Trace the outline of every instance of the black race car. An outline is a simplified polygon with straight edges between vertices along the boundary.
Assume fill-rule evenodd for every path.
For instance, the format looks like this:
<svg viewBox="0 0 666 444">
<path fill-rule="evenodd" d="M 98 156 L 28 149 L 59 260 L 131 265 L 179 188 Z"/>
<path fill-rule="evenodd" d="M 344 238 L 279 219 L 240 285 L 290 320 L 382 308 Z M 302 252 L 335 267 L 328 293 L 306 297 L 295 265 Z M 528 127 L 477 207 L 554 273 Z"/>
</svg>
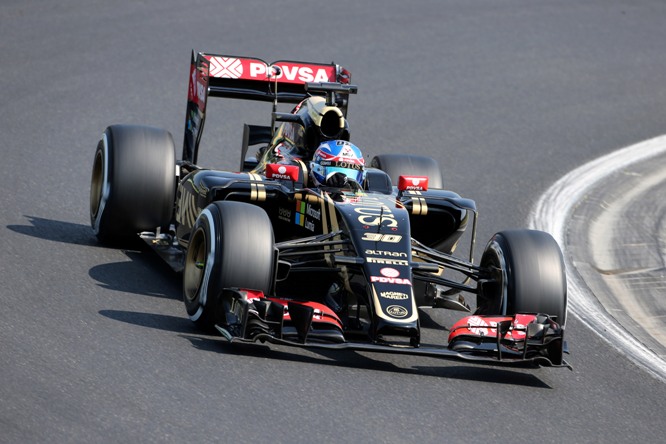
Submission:
<svg viewBox="0 0 666 444">
<path fill-rule="evenodd" d="M 526 364 L 566 367 L 563 335 L 567 308 L 567 286 L 561 250 L 549 233 L 528 230 L 503 231 L 490 238 L 478 265 L 473 263 L 477 210 L 473 201 L 441 188 L 441 174 L 436 160 L 409 154 L 379 154 L 365 168 L 363 183 L 350 182 L 339 188 L 312 183 L 309 168 L 313 153 L 323 141 L 349 141 L 350 133 L 346 116 L 350 96 L 357 92 L 349 71 L 338 65 L 284 61 L 268 64 L 258 59 L 192 52 L 182 159 L 176 160 L 173 138 L 167 131 L 143 126 L 116 125 L 106 128 L 95 152 L 91 188 L 91 225 L 100 242 L 118 244 L 138 235 L 183 276 L 184 303 L 189 317 L 204 330 L 218 332 L 231 343 L 269 342 L 295 346 L 415 354 L 499 364 Z M 206 117 L 206 103 L 211 96 L 273 102 L 270 126 L 245 125 L 238 172 L 215 171 L 197 165 L 197 154 Z M 437 347 L 422 343 L 418 306 L 440 307 L 469 313 L 449 328 L 449 334 Z M 468 257 L 457 257 L 454 252 L 465 231 L 470 241 Z M 278 112 L 277 104 L 295 104 L 291 112 Z M 476 297 L 476 309 L 473 314 L 465 298 Z M 247 156 L 252 146 L 257 156 Z"/>
</svg>

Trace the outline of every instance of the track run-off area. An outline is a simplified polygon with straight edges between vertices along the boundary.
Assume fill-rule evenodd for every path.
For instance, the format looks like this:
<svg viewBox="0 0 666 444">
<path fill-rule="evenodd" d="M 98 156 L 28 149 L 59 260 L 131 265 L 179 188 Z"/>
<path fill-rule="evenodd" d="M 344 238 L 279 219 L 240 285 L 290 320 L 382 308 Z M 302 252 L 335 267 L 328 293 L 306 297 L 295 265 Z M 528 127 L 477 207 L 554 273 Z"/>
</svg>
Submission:
<svg viewBox="0 0 666 444">
<path fill-rule="evenodd" d="M 666 205 L 666 160 L 666 136 L 661 136 L 616 151 L 587 163 L 567 174 L 550 187 L 538 201 L 530 217 L 529 227 L 550 232 L 562 247 L 567 268 L 569 311 L 604 339 L 629 357 L 658 379 L 666 381 L 666 343 L 664 329 L 666 310 L 663 295 L 666 285 L 663 244 L 666 239 L 663 222 Z M 617 279 L 629 275 L 629 279 Z"/>
</svg>

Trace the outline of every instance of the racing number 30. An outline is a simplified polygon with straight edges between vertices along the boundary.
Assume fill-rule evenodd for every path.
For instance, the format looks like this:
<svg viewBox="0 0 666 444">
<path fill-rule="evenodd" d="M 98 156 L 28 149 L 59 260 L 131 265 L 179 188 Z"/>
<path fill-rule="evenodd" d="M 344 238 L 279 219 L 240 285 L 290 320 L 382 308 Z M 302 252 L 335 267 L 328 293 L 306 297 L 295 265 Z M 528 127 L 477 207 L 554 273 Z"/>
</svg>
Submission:
<svg viewBox="0 0 666 444">
<path fill-rule="evenodd" d="M 377 242 L 398 243 L 402 239 L 401 235 L 390 234 L 374 233 L 364 232 L 362 240 L 367 241 Z"/>
</svg>

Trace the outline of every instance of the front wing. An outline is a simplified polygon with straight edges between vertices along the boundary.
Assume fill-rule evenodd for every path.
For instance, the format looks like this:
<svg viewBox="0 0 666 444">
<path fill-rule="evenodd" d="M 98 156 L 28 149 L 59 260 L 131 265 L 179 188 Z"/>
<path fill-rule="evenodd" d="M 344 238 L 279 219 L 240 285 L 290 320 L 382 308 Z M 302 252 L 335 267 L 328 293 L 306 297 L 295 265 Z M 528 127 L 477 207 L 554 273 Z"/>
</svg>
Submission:
<svg viewBox="0 0 666 444">
<path fill-rule="evenodd" d="M 343 327 L 335 313 L 322 304 L 264 297 L 260 294 L 248 294 L 244 289 L 242 298 L 234 297 L 237 290 L 225 290 L 229 304 L 222 302 L 226 315 L 224 320 L 216 325 L 217 330 L 231 343 L 250 344 L 260 342 L 314 349 L 343 350 L 428 356 L 437 358 L 470 361 L 485 364 L 498 365 L 563 367 L 572 368 L 563 358 L 563 354 L 568 352 L 567 345 L 563 338 L 563 329 L 547 315 L 535 314 L 517 314 L 513 316 L 470 316 L 462 318 L 451 328 L 447 346 L 395 344 L 378 340 L 372 342 L 348 341 L 345 337 Z"/>
</svg>

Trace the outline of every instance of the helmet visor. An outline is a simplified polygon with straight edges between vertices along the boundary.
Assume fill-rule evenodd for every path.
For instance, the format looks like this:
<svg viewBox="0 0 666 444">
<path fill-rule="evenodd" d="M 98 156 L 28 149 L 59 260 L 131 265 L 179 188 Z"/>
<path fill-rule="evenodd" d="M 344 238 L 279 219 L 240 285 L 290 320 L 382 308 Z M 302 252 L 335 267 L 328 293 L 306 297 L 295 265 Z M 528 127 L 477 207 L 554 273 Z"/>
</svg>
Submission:
<svg viewBox="0 0 666 444">
<path fill-rule="evenodd" d="M 326 179 L 338 172 L 343 174 L 349 179 L 353 180 L 359 184 L 363 183 L 364 176 L 364 172 L 361 170 L 350 168 L 336 167 L 334 166 L 324 167 L 325 174 L 324 175 Z"/>
</svg>

